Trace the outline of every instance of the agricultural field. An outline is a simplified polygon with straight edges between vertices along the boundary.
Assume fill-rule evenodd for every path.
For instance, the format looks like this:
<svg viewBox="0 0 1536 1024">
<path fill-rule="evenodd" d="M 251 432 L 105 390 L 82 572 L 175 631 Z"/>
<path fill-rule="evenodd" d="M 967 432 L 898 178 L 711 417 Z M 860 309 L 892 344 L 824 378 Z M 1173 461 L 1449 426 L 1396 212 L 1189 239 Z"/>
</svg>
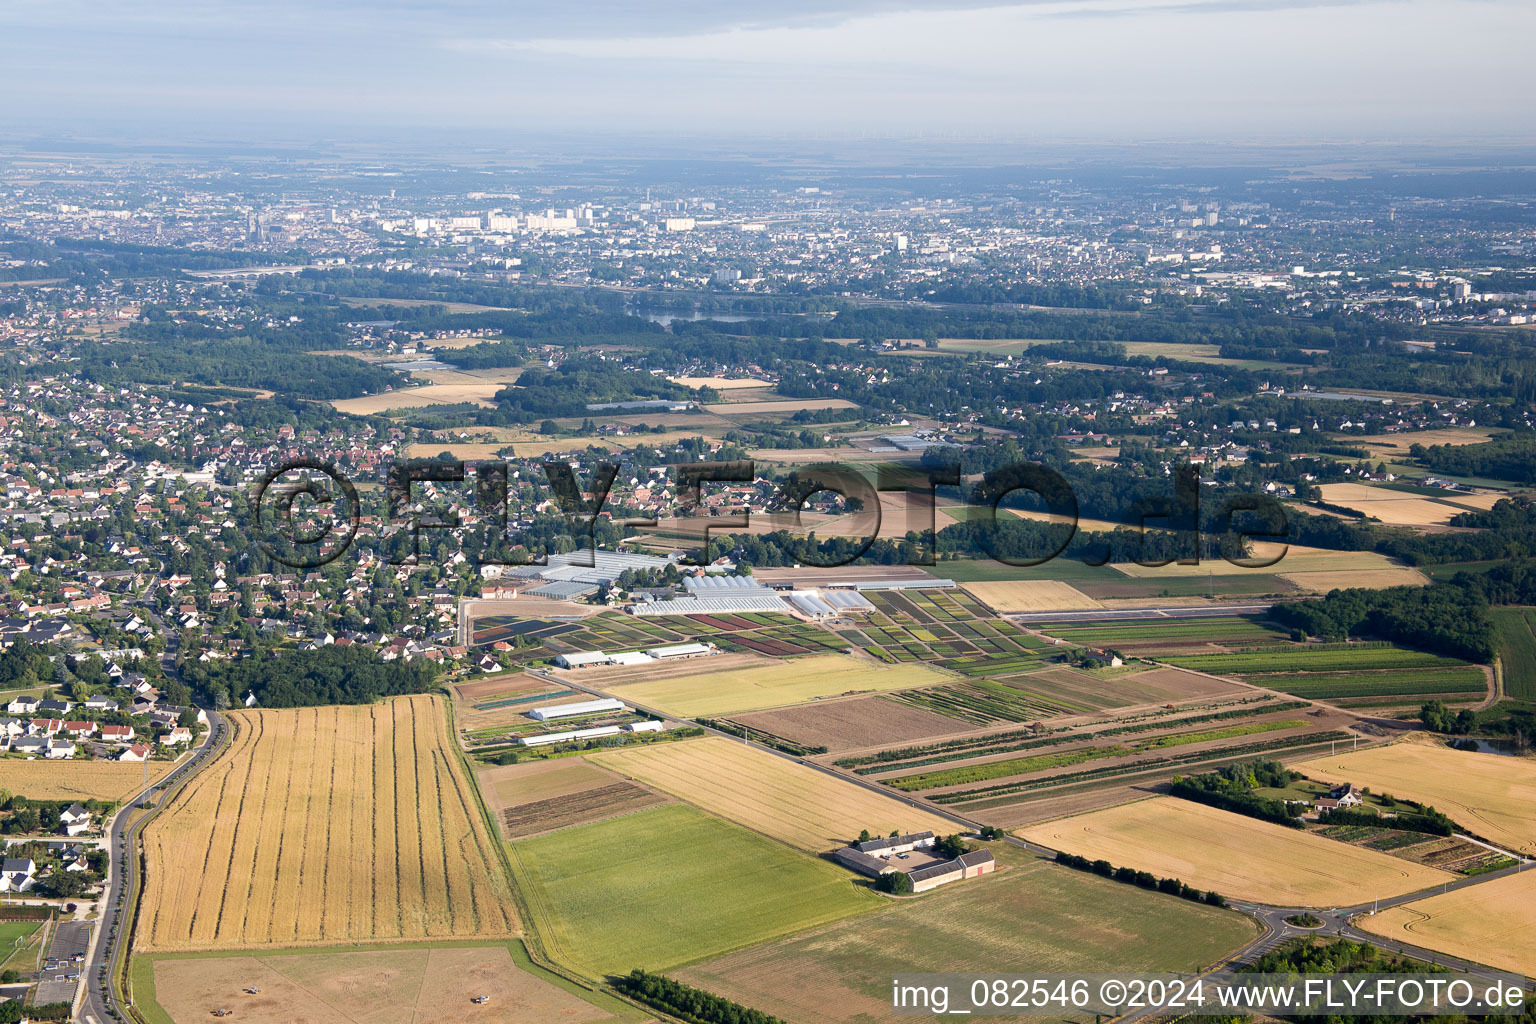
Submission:
<svg viewBox="0 0 1536 1024">
<path fill-rule="evenodd" d="M 570 962 L 591 975 L 626 974 L 635 967 L 659 970 L 874 909 L 881 901 L 840 868 L 688 806 L 675 804 L 510 843 L 521 884 L 538 919 L 539 934 Z"/>
<path fill-rule="evenodd" d="M 309 945 L 370 940 L 509 936 L 518 932 L 510 893 L 484 820 L 447 738 L 440 698 L 417 695 L 371 705 L 229 712 L 234 737 L 220 756 L 180 791 L 145 831 L 146 884 L 136 937 L 136 949 L 151 952 Z"/>
<path fill-rule="evenodd" d="M 1348 781 L 1371 790 L 1430 804 L 1470 831 L 1491 843 L 1527 854 L 1536 853 L 1536 820 L 1530 809 L 1536 805 L 1536 762 L 1523 758 L 1454 750 L 1440 743 L 1406 741 L 1287 765 L 1312 779 L 1332 784 Z"/>
<path fill-rule="evenodd" d="M 939 714 L 906 705 L 882 695 L 822 702 L 797 707 L 733 716 L 732 721 L 757 732 L 770 734 L 806 748 L 826 747 L 831 752 L 905 742 L 964 731 L 970 727 L 967 723 Z"/>
<path fill-rule="evenodd" d="M 1454 878 L 1450 874 L 1373 851 L 1336 843 L 1317 835 L 1172 797 L 1157 797 L 1021 830 L 1023 837 L 1053 849 L 1151 872 L 1159 877 L 1176 877 L 1197 888 L 1214 890 L 1229 898 L 1289 906 L 1349 905 L 1375 895 L 1384 897 L 1416 891 Z"/>
<path fill-rule="evenodd" d="M 600 685 L 618 699 L 684 717 L 717 716 L 803 703 L 810 700 L 859 692 L 882 692 L 934 684 L 947 678 L 945 674 L 927 665 L 884 666 L 845 655 L 829 654 L 795 659 L 764 667 L 719 671 L 710 670 L 707 658 L 695 663 L 693 674 L 619 686 Z"/>
<path fill-rule="evenodd" d="M 1357 918 L 1355 924 L 1367 932 L 1529 976 L 1536 971 L 1536 872 L 1527 871 L 1433 896 Z"/>
<path fill-rule="evenodd" d="M 993 844 L 1001 868 L 987 877 L 940 888 L 915 900 L 689 966 L 676 973 L 682 980 L 797 1024 L 837 1024 L 888 1019 L 890 1012 L 890 977 L 901 973 L 973 972 L 984 964 L 1025 965 L 1041 972 L 1122 971 L 1187 971 L 1212 964 L 1255 937 L 1255 926 L 1242 916 L 1063 868 Z"/>
<path fill-rule="evenodd" d="M 1398 564 L 1385 556 L 1372 552 L 1341 552 L 1290 544 L 1284 556 L 1275 564 L 1267 567 L 1251 568 L 1235 565 L 1223 559 L 1205 559 L 1194 565 L 1169 564 L 1155 567 L 1129 563 L 1113 563 L 1113 568 L 1130 577 L 1152 579 L 1200 578 L 1230 576 L 1284 574 L 1293 581 L 1298 573 L 1355 571 L 1400 568 Z"/>
<path fill-rule="evenodd" d="M 488 768 L 477 772 L 477 781 L 506 838 L 515 839 L 641 810 L 668 801 L 664 796 L 578 758 L 560 758 Z"/>
<path fill-rule="evenodd" d="M 1318 486 L 1319 493 L 1325 502 L 1355 510 L 1389 525 L 1416 526 L 1444 525 L 1453 517 L 1480 505 L 1479 498 L 1488 498 L 1488 508 L 1498 496 L 1462 495 L 1446 491 L 1443 499 L 1392 488 L 1350 483 L 1331 483 Z"/>
<path fill-rule="evenodd" d="M 1483 428 L 1454 427 L 1369 435 L 1340 434 L 1334 435 L 1335 439 L 1350 446 L 1367 448 L 1373 460 L 1390 458 L 1397 459 L 1407 459 L 1411 445 L 1418 444 L 1428 447 L 1438 445 L 1460 446 L 1484 443 L 1493 436 L 1493 431 Z"/>
<path fill-rule="evenodd" d="M 1528 700 L 1536 699 L 1536 609 L 1528 608 L 1498 607 L 1491 609 L 1497 636 L 1498 649 L 1504 692 L 1509 697 Z"/>
<path fill-rule="evenodd" d="M 1178 666 L 1210 673 L 1255 676 L 1268 673 L 1309 672 L 1360 672 L 1426 668 L 1443 669 L 1464 667 L 1465 663 L 1455 659 L 1380 643 L 1350 643 L 1352 644 L 1274 645 L 1261 649 L 1238 652 L 1168 656 L 1164 659 Z"/>
<path fill-rule="evenodd" d="M 1487 675 L 1480 666 L 1463 666 L 1446 668 L 1406 669 L 1347 672 L 1306 672 L 1247 674 L 1243 677 L 1251 683 L 1312 700 L 1336 700 L 1346 702 L 1346 706 L 1366 706 L 1405 703 L 1393 697 L 1418 698 L 1433 694 L 1452 701 L 1479 700 L 1487 694 Z"/>
<path fill-rule="evenodd" d="M 1065 582 L 1049 580 L 977 582 L 965 584 L 966 591 L 997 613 L 1051 611 L 1102 608 L 1101 604 Z"/>
<path fill-rule="evenodd" d="M 757 378 L 693 377 L 668 377 L 669 381 L 691 389 L 708 387 L 721 392 L 748 389 L 758 389 L 773 388 L 773 382 Z"/>
<path fill-rule="evenodd" d="M 957 829 L 950 821 L 782 757 L 716 736 L 638 748 L 609 750 L 589 755 L 591 761 L 801 850 L 817 854 L 844 845 L 864 829 L 881 836 L 896 828 L 903 832 L 930 830 L 942 834 Z"/>
<path fill-rule="evenodd" d="M 259 1024 L 377 1024 L 384 1020 L 400 1024 L 589 1024 L 615 1019 L 617 1012 L 632 1018 L 617 1001 L 581 989 L 530 964 L 520 946 L 487 944 L 470 946 L 347 948 L 300 954 L 195 957 L 157 956 L 147 970 L 135 968 L 141 1010 L 147 1010 L 151 1024 L 188 1024 L 208 1020 L 211 1009 L 230 1008 L 237 1020 Z M 471 1002 L 481 995 L 490 997 L 485 1004 Z M 254 995 L 244 990 L 252 985 L 261 990 Z"/>
<path fill-rule="evenodd" d="M 1280 573 L 1282 578 L 1309 592 L 1324 594 L 1334 589 L 1365 588 L 1377 589 L 1399 586 L 1424 586 L 1429 580 L 1415 568 L 1388 568 L 1332 572 L 1324 571 L 1289 573 Z"/>
<path fill-rule="evenodd" d="M 1284 718 L 1229 724 L 1214 724 L 1207 728 L 1165 733 L 1142 739 L 1061 750 L 1048 750 L 1020 757 L 986 761 L 882 780 L 898 790 L 913 792 L 966 785 L 1040 772 L 1105 759 L 1129 758 L 1166 748 L 1208 743 L 1280 731 L 1302 729 L 1311 724 L 1302 719 Z"/>
<path fill-rule="evenodd" d="M 58 801 L 94 799 L 121 803 L 143 789 L 147 765 L 149 782 L 154 783 L 174 769 L 178 762 L 155 760 L 139 763 L 93 760 L 29 760 L 18 758 L 0 759 L 0 789 L 36 800 Z"/>
<path fill-rule="evenodd" d="M 845 399 L 785 399 L 723 403 L 706 405 L 702 408 L 709 413 L 737 416 L 742 415 L 765 415 L 780 414 L 791 415 L 804 409 L 816 411 L 830 409 L 858 409 L 859 405 Z"/>
<path fill-rule="evenodd" d="M 395 411 L 437 405 L 470 404 L 483 408 L 495 408 L 494 396 L 507 385 L 494 381 L 480 381 L 471 383 L 442 384 L 392 390 L 379 394 L 331 401 L 331 405 L 339 411 L 355 415 L 385 414 Z"/>
</svg>

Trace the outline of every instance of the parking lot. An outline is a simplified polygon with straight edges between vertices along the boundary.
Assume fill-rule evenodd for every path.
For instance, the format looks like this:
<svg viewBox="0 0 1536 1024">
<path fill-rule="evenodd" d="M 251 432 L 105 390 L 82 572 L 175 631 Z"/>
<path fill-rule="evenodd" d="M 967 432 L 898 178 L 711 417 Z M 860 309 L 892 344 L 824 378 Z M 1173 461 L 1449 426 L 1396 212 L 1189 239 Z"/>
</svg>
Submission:
<svg viewBox="0 0 1536 1024">
<path fill-rule="evenodd" d="M 67 980 L 67 975 L 83 973 L 85 963 L 71 961 L 71 957 L 77 953 L 82 954 L 88 949 L 92 924 L 85 922 L 64 922 L 57 925 L 48 949 L 48 956 L 55 958 L 60 962 L 57 968 L 45 970 L 40 974 L 40 981 L 35 999 L 38 1004 L 44 1004 L 73 1001 L 79 979 Z"/>
</svg>

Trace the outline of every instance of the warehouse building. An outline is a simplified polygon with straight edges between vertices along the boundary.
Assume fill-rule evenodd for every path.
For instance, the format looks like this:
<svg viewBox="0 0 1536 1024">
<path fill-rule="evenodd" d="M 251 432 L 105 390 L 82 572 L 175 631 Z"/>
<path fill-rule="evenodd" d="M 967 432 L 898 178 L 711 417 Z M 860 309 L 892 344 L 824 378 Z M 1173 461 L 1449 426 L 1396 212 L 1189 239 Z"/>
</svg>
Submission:
<svg viewBox="0 0 1536 1024">
<path fill-rule="evenodd" d="M 642 652 L 616 652 L 591 651 L 558 654 L 554 660 L 558 667 L 570 669 L 593 667 L 645 665 L 652 659 L 649 654 Z"/>
<path fill-rule="evenodd" d="M 565 718 L 585 716 L 607 712 L 621 712 L 626 707 L 622 701 L 612 698 L 603 698 L 586 701 L 530 709 L 527 715 L 537 721 L 548 721 Z"/>
<path fill-rule="evenodd" d="M 520 744 L 527 747 L 547 745 L 578 740 L 618 735 L 622 729 L 618 726 L 605 726 L 586 729 L 521 737 Z"/>
</svg>

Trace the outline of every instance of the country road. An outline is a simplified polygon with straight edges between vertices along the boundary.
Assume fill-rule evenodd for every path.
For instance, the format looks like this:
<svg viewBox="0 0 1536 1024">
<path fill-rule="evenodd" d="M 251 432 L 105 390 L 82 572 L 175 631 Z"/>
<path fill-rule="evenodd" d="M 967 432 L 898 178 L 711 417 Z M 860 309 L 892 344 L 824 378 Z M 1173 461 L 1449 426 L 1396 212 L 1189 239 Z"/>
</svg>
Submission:
<svg viewBox="0 0 1536 1024">
<path fill-rule="evenodd" d="M 111 981 L 127 952 L 125 944 L 130 933 L 132 906 L 125 906 L 125 895 L 137 885 L 139 867 L 135 849 L 139 833 L 154 813 L 202 767 L 211 760 L 227 728 L 222 715 L 209 710 L 209 728 L 203 742 L 182 765 L 123 805 L 108 827 L 109 863 L 100 919 L 89 949 L 72 1019 L 90 1024 L 104 1024 L 127 1014 L 111 990 Z M 133 818 L 134 807 L 151 806 L 150 814 Z M 158 797 L 150 798 L 158 789 Z"/>
</svg>

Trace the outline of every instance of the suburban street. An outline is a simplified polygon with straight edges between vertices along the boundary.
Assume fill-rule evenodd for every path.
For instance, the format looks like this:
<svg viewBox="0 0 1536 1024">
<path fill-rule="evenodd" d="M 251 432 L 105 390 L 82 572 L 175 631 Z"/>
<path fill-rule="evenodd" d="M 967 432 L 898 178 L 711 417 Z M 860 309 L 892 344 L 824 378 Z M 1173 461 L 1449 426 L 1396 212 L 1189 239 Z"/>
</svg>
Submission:
<svg viewBox="0 0 1536 1024">
<path fill-rule="evenodd" d="M 112 1019 L 112 1010 L 122 1011 L 111 990 L 111 977 L 123 958 L 131 921 L 123 918 L 125 895 L 137 884 L 138 858 L 132 854 L 147 816 L 134 817 L 130 812 L 149 796 L 147 805 L 156 810 L 199 769 L 212 759 L 226 729 L 224 717 L 209 710 L 209 728 L 203 742 L 182 765 L 125 804 L 108 827 L 109 864 L 99 925 L 90 944 L 79 993 L 65 993 L 64 998 L 74 997 L 76 1001 L 74 1019 L 93 1024 L 103 1024 Z M 84 935 L 76 949 L 84 948 Z"/>
</svg>

